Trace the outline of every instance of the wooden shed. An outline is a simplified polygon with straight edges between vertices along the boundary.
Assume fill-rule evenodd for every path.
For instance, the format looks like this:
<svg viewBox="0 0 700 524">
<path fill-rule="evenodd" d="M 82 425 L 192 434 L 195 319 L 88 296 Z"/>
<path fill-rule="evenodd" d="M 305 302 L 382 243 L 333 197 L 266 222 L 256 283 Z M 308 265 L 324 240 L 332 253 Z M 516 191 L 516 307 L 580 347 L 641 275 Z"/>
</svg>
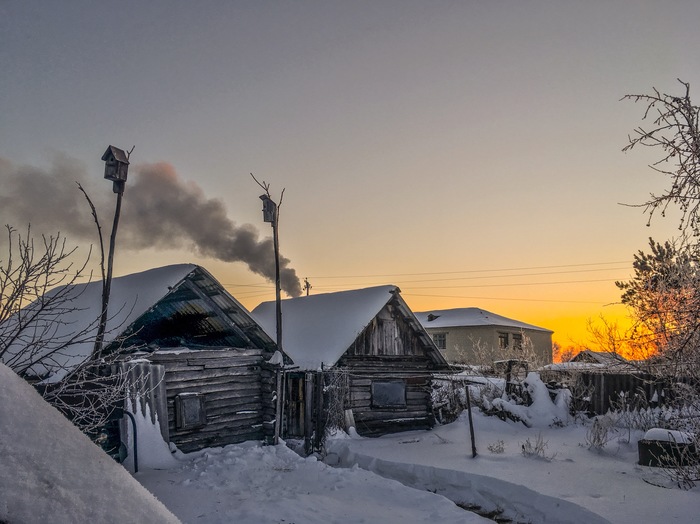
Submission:
<svg viewBox="0 0 700 524">
<path fill-rule="evenodd" d="M 275 410 L 273 398 L 277 367 L 268 363 L 276 349 L 276 345 L 239 302 L 233 297 L 203 268 L 195 266 L 178 282 L 169 288 L 167 293 L 121 333 L 129 343 L 117 342 L 112 344 L 136 348 L 133 358 L 145 359 L 154 365 L 163 367 L 167 409 L 168 437 L 183 452 L 251 440 L 269 440 L 274 432 Z"/>
<path fill-rule="evenodd" d="M 173 442 L 184 452 L 250 440 L 269 440 L 273 437 L 276 414 L 274 395 L 279 366 L 269 363 L 276 350 L 276 345 L 245 308 L 204 268 L 189 263 L 158 268 L 113 279 L 106 334 L 103 354 L 117 357 L 111 369 L 125 372 L 136 393 L 131 401 L 130 411 L 148 407 L 153 422 L 158 421 L 165 440 Z M 102 283 L 98 281 L 69 287 L 71 308 L 61 313 L 60 322 L 56 327 L 56 340 L 65 341 L 72 331 L 80 330 L 83 335 L 54 354 L 50 363 L 32 370 L 46 384 L 59 383 L 75 368 L 91 357 L 100 310 Z"/>
<path fill-rule="evenodd" d="M 327 424 L 338 425 L 345 415 L 360 435 L 375 436 L 400 431 L 431 428 L 434 423 L 431 402 L 431 373 L 448 369 L 447 363 L 401 296 L 398 287 L 389 285 L 363 289 L 295 298 L 282 301 L 282 348 L 295 364 L 285 372 L 283 435 L 287 438 L 313 439 L 317 447 Z M 254 309 L 252 315 L 271 335 L 275 335 L 275 302 L 266 302 Z"/>
</svg>

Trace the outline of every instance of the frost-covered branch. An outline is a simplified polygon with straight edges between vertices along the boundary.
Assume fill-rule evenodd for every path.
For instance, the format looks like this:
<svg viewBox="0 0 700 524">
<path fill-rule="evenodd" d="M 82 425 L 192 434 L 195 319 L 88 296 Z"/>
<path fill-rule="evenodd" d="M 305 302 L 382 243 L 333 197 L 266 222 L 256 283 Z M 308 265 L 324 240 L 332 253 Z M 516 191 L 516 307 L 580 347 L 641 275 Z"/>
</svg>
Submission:
<svg viewBox="0 0 700 524">
<path fill-rule="evenodd" d="M 645 95 L 627 95 L 623 99 L 647 105 L 642 119 L 651 121 L 651 127 L 638 127 L 628 138 L 628 144 L 622 151 L 629 151 L 638 146 L 652 147 L 660 150 L 660 158 L 649 167 L 670 179 L 670 186 L 659 194 L 650 194 L 650 199 L 640 205 L 649 216 L 649 223 L 657 211 L 664 215 L 670 205 L 678 206 L 682 214 L 679 227 L 681 231 L 691 230 L 697 237 L 700 233 L 700 109 L 693 105 L 690 96 L 690 84 L 679 80 L 685 91 L 682 96 L 668 95 L 653 88 L 653 94 Z"/>
</svg>

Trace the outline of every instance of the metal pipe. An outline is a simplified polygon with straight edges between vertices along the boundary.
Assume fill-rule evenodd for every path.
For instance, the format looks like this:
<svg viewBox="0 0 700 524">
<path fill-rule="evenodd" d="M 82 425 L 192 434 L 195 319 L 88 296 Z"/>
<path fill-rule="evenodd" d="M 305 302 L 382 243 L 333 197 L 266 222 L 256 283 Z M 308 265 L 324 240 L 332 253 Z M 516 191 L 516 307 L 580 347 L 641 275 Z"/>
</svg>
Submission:
<svg viewBox="0 0 700 524">
<path fill-rule="evenodd" d="M 134 441 L 133 445 L 134 457 L 134 472 L 138 474 L 138 462 L 137 431 L 136 422 L 133 414 L 126 410 L 124 410 L 124 414 L 126 414 L 131 420 L 133 429 Z"/>
</svg>

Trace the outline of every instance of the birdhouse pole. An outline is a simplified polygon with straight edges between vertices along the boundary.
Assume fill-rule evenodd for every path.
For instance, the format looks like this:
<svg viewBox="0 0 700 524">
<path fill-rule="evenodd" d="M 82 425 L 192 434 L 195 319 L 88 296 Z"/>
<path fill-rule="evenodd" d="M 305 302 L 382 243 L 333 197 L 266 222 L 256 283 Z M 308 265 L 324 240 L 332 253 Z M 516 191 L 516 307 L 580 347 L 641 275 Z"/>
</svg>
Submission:
<svg viewBox="0 0 700 524">
<path fill-rule="evenodd" d="M 96 360 L 101 359 L 104 338 L 108 316 L 108 310 L 113 270 L 113 263 L 117 232 L 120 216 L 122 199 L 128 172 L 129 158 L 133 148 L 127 152 L 110 145 L 101 158 L 105 163 L 105 171 L 104 178 L 113 182 L 113 192 L 117 194 L 114 218 L 110 238 L 106 275 L 103 280 L 103 287 L 100 319 L 94 347 L 93 355 Z"/>
<path fill-rule="evenodd" d="M 273 241 L 275 264 L 276 320 L 276 345 L 281 354 L 284 355 L 282 340 L 281 286 L 279 256 L 279 240 L 278 236 L 279 206 L 281 205 L 284 194 L 284 188 L 279 199 L 279 204 L 274 202 L 271 197 L 268 183 L 258 181 L 251 172 L 252 177 L 260 187 L 264 189 L 265 193 L 259 197 L 263 204 L 263 221 L 271 224 L 273 231 Z M 276 419 L 274 431 L 274 443 L 277 444 L 280 437 L 283 413 L 282 412 L 284 404 L 283 400 L 284 390 L 282 382 L 284 377 L 284 362 L 283 358 L 277 378 L 276 391 L 277 398 L 276 405 Z"/>
</svg>

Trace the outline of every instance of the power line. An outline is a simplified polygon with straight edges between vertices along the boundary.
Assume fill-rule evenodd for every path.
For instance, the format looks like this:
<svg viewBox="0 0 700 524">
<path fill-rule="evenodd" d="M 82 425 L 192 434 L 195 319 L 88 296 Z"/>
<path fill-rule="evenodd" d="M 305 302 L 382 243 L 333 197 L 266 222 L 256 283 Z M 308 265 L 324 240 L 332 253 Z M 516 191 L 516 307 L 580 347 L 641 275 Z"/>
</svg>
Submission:
<svg viewBox="0 0 700 524">
<path fill-rule="evenodd" d="M 473 273 L 503 272 L 514 271 L 520 271 L 544 269 L 552 269 L 572 267 L 584 267 L 600 265 L 608 265 L 627 264 L 628 268 L 632 261 L 627 260 L 625 261 L 600 262 L 577 264 L 570 264 L 543 266 L 487 269 L 455 271 L 433 272 L 407 273 L 375 274 L 359 275 L 323 276 L 311 276 L 307 278 L 373 278 L 386 277 L 409 276 L 438 275 Z"/>
<path fill-rule="evenodd" d="M 564 281 L 542 282 L 505 283 L 501 284 L 487 284 L 465 285 L 441 286 L 436 286 L 416 287 L 412 289 L 442 289 L 465 288 L 499 287 L 531 286 L 540 285 L 549 285 L 570 284 L 604 282 L 614 282 L 619 279 L 591 279 L 589 280 L 574 280 Z M 410 285 L 408 288 L 411 289 Z"/>
<path fill-rule="evenodd" d="M 558 271 L 548 272 L 526 273 L 501 275 L 469 276 L 471 277 L 458 277 L 438 279 L 403 280 L 399 280 L 399 282 L 406 283 L 442 282 L 462 280 L 476 280 L 485 279 L 508 278 L 555 275 L 577 273 L 584 273 L 608 271 L 615 271 L 627 269 L 627 267 L 614 267 L 610 268 L 587 269 L 579 270 Z M 340 279 L 344 277 L 336 277 Z"/>
<path fill-rule="evenodd" d="M 402 293 L 402 296 L 407 297 L 420 297 L 443 298 L 457 299 L 480 300 L 509 301 L 541 302 L 562 303 L 588 304 L 601 305 L 601 302 L 591 301 L 561 300 L 549 299 L 516 298 L 490 297 L 461 296 L 449 295 L 421 294 L 417 294 L 408 292 L 406 293 Z"/>
</svg>

